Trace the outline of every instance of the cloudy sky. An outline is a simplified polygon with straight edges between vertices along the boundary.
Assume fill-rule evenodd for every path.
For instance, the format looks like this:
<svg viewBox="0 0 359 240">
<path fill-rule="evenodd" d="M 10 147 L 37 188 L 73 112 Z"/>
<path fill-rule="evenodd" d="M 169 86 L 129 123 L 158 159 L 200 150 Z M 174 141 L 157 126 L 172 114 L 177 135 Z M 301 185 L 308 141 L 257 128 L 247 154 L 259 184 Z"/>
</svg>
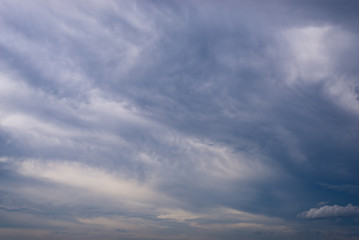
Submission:
<svg viewBox="0 0 359 240">
<path fill-rule="evenodd" d="M 92 240 L 115 239 L 127 240 L 174 239 L 180 240 L 257 239 L 359 239 L 359 2 L 355 0 L 192 1 L 40 0 L 0 0 L 0 239 Z"/>
</svg>

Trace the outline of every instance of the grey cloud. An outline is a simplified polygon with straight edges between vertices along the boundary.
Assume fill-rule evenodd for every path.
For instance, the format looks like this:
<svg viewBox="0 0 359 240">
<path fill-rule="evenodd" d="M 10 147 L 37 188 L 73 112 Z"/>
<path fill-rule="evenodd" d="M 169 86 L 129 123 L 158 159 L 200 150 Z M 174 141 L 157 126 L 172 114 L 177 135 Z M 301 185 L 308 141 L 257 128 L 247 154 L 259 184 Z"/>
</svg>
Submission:
<svg viewBox="0 0 359 240">
<path fill-rule="evenodd" d="M 338 182 L 358 183 L 358 133 L 357 70 L 357 33 L 354 22 L 358 19 L 353 15 L 356 4 L 352 1 L 338 10 L 336 1 L 270 1 L 228 1 L 221 3 L 214 1 L 81 1 L 41 2 L 22 3 L 4 0 L 0 7 L 0 71 L 0 140 L 1 194 L 0 201 L 6 209 L 44 209 L 41 213 L 34 211 L 27 219 L 48 213 L 53 217 L 83 224 L 84 228 L 97 229 L 115 239 L 118 232 L 112 231 L 119 224 L 129 223 L 128 230 L 133 231 L 163 225 L 178 233 L 183 231 L 183 238 L 203 238 L 211 220 L 219 233 L 210 237 L 221 239 L 235 239 L 241 229 L 264 230 L 268 238 L 272 219 L 278 220 L 274 238 L 281 239 L 280 234 L 293 229 L 288 227 L 300 207 L 298 202 L 307 205 L 326 199 L 333 203 L 338 198 L 347 203 L 356 201 L 357 195 L 349 199 L 335 191 L 325 191 L 317 182 L 332 182 L 325 188 L 345 191 L 349 186 L 333 185 Z M 194 220 L 193 216 L 204 214 L 214 206 L 223 206 L 241 210 L 237 215 L 254 217 L 251 222 L 243 222 L 223 212 L 220 220 L 213 216 Z M 169 229 L 154 233 L 151 238 L 169 237 Z M 191 221 L 200 229 L 197 236 L 187 223 Z M 118 204 L 128 198 L 138 207 Z M 142 236 L 121 233 L 123 237 L 138 238 Z M 244 237 L 254 239 L 253 231 L 248 231 Z M 227 236 L 219 229 L 231 229 Z M 153 196 L 162 196 L 163 201 L 156 201 Z M 168 208 L 161 213 L 160 206 Z M 283 221 L 278 218 L 288 220 L 287 227 Z M 139 228 L 134 227 L 137 220 L 140 224 Z M 80 232 L 85 230 L 77 225 Z"/>
<path fill-rule="evenodd" d="M 353 216 L 359 215 L 359 207 L 348 204 L 349 205 L 342 207 L 344 206 L 334 205 L 332 206 L 326 205 L 319 208 L 311 208 L 310 210 L 303 212 L 297 215 L 300 217 L 311 219 L 330 218 L 340 217 Z"/>
</svg>

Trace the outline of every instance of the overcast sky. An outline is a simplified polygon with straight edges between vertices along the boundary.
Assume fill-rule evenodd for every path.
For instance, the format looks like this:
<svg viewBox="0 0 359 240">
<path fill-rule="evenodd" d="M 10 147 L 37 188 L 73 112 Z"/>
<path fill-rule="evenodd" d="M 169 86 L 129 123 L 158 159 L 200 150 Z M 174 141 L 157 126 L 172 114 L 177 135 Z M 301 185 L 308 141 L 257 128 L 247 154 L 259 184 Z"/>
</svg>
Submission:
<svg viewBox="0 0 359 240">
<path fill-rule="evenodd" d="M 40 0 L 0 0 L 0 238 L 16 240 L 104 240 L 148 240 L 152 239 L 203 240 L 354 239 L 359 239 L 359 4 L 356 0 L 189 1 Z"/>
</svg>

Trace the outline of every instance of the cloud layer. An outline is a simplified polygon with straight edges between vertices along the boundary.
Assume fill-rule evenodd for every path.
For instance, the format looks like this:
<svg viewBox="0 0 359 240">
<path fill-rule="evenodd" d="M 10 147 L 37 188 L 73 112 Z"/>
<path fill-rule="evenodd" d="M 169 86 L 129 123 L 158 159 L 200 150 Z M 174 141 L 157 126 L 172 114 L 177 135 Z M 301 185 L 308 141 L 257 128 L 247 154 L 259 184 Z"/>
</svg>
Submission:
<svg viewBox="0 0 359 240">
<path fill-rule="evenodd" d="M 276 1 L 269 3 L 262 1 L 146 1 L 34 1 L 30 3 L 4 0 L 0 7 L 0 239 L 50 239 L 302 239 L 321 238 L 349 239 L 358 232 L 356 219 L 358 208 L 347 203 L 357 203 L 359 122 L 358 21 L 359 4 L 354 1 Z M 307 221 L 318 218 L 335 218 L 341 216 L 352 216 L 343 220 Z M 309 209 L 319 202 L 321 207 Z M 339 205 L 328 206 L 329 201 Z"/>
</svg>

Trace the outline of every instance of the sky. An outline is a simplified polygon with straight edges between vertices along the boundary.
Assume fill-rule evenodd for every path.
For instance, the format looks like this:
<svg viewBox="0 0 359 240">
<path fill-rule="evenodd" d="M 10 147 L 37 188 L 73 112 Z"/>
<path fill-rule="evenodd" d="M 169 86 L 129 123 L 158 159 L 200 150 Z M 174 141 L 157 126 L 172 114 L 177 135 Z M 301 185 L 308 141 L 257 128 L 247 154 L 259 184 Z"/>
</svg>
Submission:
<svg viewBox="0 0 359 240">
<path fill-rule="evenodd" d="M 17 240 L 104 240 L 153 240 L 157 239 L 192 240 L 263 240 L 293 239 L 346 240 L 359 239 L 359 2 L 355 0 L 295 0 L 181 1 L 147 0 L 138 1 L 94 0 L 1 0 L 0 5 L 0 239 Z"/>
</svg>

